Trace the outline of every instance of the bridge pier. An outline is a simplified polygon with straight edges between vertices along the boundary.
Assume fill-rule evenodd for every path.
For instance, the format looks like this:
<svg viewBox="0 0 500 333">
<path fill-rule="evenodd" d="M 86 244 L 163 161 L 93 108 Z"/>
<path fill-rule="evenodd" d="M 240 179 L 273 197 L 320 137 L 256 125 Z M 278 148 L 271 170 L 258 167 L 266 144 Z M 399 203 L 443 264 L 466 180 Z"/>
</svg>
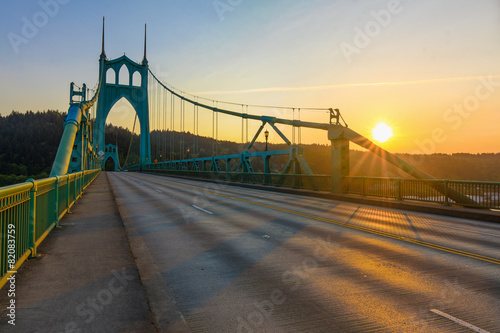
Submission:
<svg viewBox="0 0 500 333">
<path fill-rule="evenodd" d="M 332 193 L 342 194 L 348 191 L 348 183 L 344 177 L 349 176 L 350 170 L 349 147 L 349 140 L 344 137 L 343 134 L 342 127 L 335 126 L 331 126 L 328 131 L 328 138 L 331 142 L 331 189 Z"/>
</svg>

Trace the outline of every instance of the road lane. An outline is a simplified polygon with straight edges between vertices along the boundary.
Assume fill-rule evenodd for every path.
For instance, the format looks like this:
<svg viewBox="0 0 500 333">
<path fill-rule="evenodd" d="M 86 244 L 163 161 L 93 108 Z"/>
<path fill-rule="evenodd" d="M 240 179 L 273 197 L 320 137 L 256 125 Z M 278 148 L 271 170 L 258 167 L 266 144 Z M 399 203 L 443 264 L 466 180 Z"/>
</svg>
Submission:
<svg viewBox="0 0 500 333">
<path fill-rule="evenodd" d="M 430 310 L 437 310 L 490 332 L 500 331 L 500 227 L 494 224 L 385 209 L 328 200 L 298 196 L 150 175 L 127 173 L 114 173 L 109 176 L 131 245 L 159 327 L 175 327 L 193 331 L 224 332 L 322 332 L 329 331 L 448 332 L 465 331 L 464 327 Z"/>
</svg>

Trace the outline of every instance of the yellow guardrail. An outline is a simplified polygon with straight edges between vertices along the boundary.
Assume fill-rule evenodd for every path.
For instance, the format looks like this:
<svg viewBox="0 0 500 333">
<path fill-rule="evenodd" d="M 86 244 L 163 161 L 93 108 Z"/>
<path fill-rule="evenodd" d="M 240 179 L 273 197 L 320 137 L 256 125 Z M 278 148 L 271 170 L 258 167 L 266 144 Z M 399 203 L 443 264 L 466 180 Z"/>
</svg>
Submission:
<svg viewBox="0 0 500 333">
<path fill-rule="evenodd" d="M 36 256 L 36 249 L 54 227 L 58 226 L 60 220 L 70 209 L 82 194 L 84 190 L 100 173 L 100 168 L 66 175 L 47 178 L 39 180 L 28 180 L 24 183 L 4 187 L 0 187 L 0 289 L 4 286 L 10 277 L 15 274 L 24 261 L 30 257 Z"/>
</svg>

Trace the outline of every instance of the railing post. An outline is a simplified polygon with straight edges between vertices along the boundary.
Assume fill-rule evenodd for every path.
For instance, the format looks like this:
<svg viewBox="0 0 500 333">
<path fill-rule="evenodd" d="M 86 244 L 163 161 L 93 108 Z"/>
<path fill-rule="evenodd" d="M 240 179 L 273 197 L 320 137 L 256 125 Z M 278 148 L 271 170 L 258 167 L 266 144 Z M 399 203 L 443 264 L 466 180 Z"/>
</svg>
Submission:
<svg viewBox="0 0 500 333">
<path fill-rule="evenodd" d="M 28 179 L 27 182 L 32 182 L 33 186 L 30 191 L 29 211 L 28 220 L 28 242 L 29 242 L 28 246 L 31 251 L 30 257 L 37 257 L 36 248 L 36 238 L 35 240 L 36 234 L 36 208 L 37 186 L 36 181 L 32 179 Z"/>
<path fill-rule="evenodd" d="M 364 175 L 362 178 L 362 195 L 363 197 L 366 196 L 366 178 Z"/>
<path fill-rule="evenodd" d="M 445 180 L 444 181 L 444 185 L 445 189 L 444 187 L 445 200 L 444 204 L 445 206 L 449 206 L 450 205 L 448 195 L 448 185 L 449 181 L 447 179 Z"/>
<path fill-rule="evenodd" d="M 73 197 L 73 203 L 76 203 L 77 195 L 78 195 L 77 186 L 77 174 L 74 174 L 74 184 L 73 188 L 74 186 L 73 192 L 74 196 Z"/>
<path fill-rule="evenodd" d="M 398 189 L 397 199 L 398 201 L 402 201 L 402 187 L 401 189 L 402 182 L 401 178 L 398 178 L 397 183 L 397 191 Z"/>
<path fill-rule="evenodd" d="M 66 210 L 67 208 L 67 213 L 70 213 L 70 175 L 67 175 L 66 188 L 66 194 L 67 198 L 66 203 L 67 205 Z"/>
<path fill-rule="evenodd" d="M 79 196 L 80 198 L 83 194 L 83 171 L 79 173 Z"/>
<path fill-rule="evenodd" d="M 59 185 L 59 176 L 56 176 L 55 187 L 54 192 L 55 190 L 54 207 L 54 221 L 56 224 L 56 228 L 59 228 Z"/>
</svg>

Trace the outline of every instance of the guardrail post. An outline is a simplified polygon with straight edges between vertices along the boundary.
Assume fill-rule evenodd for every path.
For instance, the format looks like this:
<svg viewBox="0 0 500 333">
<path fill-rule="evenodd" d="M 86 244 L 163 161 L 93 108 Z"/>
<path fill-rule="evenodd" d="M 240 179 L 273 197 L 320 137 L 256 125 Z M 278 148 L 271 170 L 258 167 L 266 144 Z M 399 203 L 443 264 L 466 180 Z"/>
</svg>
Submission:
<svg viewBox="0 0 500 333">
<path fill-rule="evenodd" d="M 60 228 L 59 223 L 59 178 L 61 177 L 57 176 L 56 175 L 55 187 L 54 210 L 54 222 L 56 223 L 55 227 L 58 228 Z"/>
<path fill-rule="evenodd" d="M 31 251 L 30 257 L 37 257 L 36 248 L 36 231 L 36 208 L 37 186 L 35 179 L 29 179 L 25 182 L 32 182 L 33 186 L 30 191 L 29 211 L 28 220 L 28 238 L 29 242 L 28 246 Z"/>
</svg>

